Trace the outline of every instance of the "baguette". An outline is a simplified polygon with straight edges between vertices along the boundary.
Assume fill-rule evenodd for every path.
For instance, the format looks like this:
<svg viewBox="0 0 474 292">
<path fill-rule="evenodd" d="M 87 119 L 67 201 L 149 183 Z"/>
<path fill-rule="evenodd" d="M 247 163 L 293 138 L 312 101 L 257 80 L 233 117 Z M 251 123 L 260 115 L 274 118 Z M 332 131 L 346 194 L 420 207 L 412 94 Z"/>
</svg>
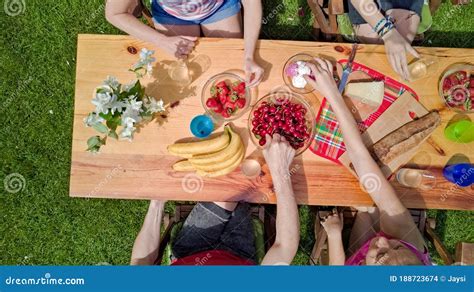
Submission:
<svg viewBox="0 0 474 292">
<path fill-rule="evenodd" d="M 376 158 L 382 163 L 386 165 L 392 161 L 393 159 L 406 152 L 416 147 L 428 137 L 438 126 L 442 122 L 438 112 L 434 111 L 422 117 L 406 124 L 394 131 L 390 133 L 374 144 L 372 151 Z"/>
</svg>

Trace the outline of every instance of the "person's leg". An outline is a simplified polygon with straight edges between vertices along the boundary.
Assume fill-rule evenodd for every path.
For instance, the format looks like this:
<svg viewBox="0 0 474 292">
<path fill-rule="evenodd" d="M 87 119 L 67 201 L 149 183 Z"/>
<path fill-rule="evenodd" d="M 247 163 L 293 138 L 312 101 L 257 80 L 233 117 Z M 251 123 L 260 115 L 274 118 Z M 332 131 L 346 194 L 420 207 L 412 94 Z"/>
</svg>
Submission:
<svg viewBox="0 0 474 292">
<path fill-rule="evenodd" d="M 347 252 L 349 256 L 355 252 L 366 242 L 370 239 L 374 237 L 379 230 L 379 214 L 378 209 L 374 207 L 370 208 L 365 208 L 357 208 L 358 210 L 351 232 Z"/>
<path fill-rule="evenodd" d="M 185 221 L 173 244 L 172 249 L 173 254 L 176 258 L 180 258 L 194 254 L 203 251 L 217 249 L 220 244 L 220 239 L 228 222 L 232 215 L 232 210 L 228 210 L 212 202 L 199 202 L 193 209 Z M 228 205 L 226 207 L 232 208 L 232 206 Z"/>
<path fill-rule="evenodd" d="M 243 258 L 251 260 L 255 262 L 256 258 L 255 240 L 251 215 L 250 206 L 248 203 L 240 203 L 234 211 L 221 236 L 220 240 L 222 245 L 221 247 L 230 251 L 238 255 Z"/>
<path fill-rule="evenodd" d="M 397 30 L 407 41 L 411 43 L 416 35 L 417 30 L 420 23 L 420 16 L 416 12 L 408 10 L 402 9 L 391 9 L 386 12 L 386 14 L 392 17 L 395 21 L 395 26 Z"/>
<path fill-rule="evenodd" d="M 206 24 L 202 23 L 201 26 L 203 33 L 206 37 L 227 38 L 242 38 L 243 36 L 242 21 L 242 17 L 240 12 L 229 17 L 216 22 Z"/>
<path fill-rule="evenodd" d="M 199 37 L 200 35 L 200 26 L 196 24 L 183 25 L 169 24 L 164 24 L 154 21 L 155 29 L 161 33 L 162 33 L 167 36 L 192 36 Z"/>
<path fill-rule="evenodd" d="M 212 15 L 201 22 L 201 28 L 203 33 L 206 37 L 229 38 L 243 38 L 243 33 L 242 22 L 241 5 L 240 0 L 225 0 L 224 4 Z"/>
</svg>

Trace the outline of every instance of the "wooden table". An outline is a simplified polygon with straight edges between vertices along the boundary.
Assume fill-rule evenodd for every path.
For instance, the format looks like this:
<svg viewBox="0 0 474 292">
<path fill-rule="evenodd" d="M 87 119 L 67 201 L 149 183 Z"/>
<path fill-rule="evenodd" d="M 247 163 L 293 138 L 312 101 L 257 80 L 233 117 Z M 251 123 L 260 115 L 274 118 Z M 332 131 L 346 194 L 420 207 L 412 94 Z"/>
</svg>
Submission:
<svg viewBox="0 0 474 292">
<path fill-rule="evenodd" d="M 166 146 L 190 135 L 189 124 L 192 117 L 203 112 L 201 104 L 201 90 L 204 83 L 213 75 L 225 71 L 242 69 L 243 41 L 239 39 L 200 39 L 190 63 L 190 68 L 194 73 L 194 80 L 188 88 L 181 88 L 168 77 L 167 68 L 174 60 L 151 45 L 128 36 L 88 35 L 78 35 L 78 42 L 75 102 L 70 189 L 70 196 L 133 199 L 152 199 L 210 201 L 230 201 L 245 200 L 257 203 L 275 203 L 275 197 L 271 190 L 271 178 L 265 165 L 260 179 L 249 180 L 238 170 L 225 177 L 202 180 L 194 175 L 172 172 L 171 165 L 178 159 L 166 153 Z M 132 53 L 144 47 L 156 50 L 157 63 L 154 69 L 154 76 L 143 80 L 148 94 L 164 100 L 167 105 L 179 101 L 179 105 L 170 108 L 166 115 L 147 125 L 137 133 L 133 142 L 108 140 L 99 155 L 85 152 L 87 139 L 97 132 L 83 125 L 83 118 L 94 109 L 91 100 L 94 89 L 109 75 L 114 75 L 124 84 L 134 79 L 134 75 L 126 70 L 138 60 L 138 55 Z M 443 129 L 455 113 L 445 109 L 437 91 L 438 77 L 449 64 L 460 62 L 474 62 L 474 49 L 428 48 L 417 48 L 421 54 L 438 57 L 438 61 L 427 78 L 409 84 L 420 96 L 421 102 L 429 109 L 441 109 L 443 125 L 438 128 L 432 137 L 446 152 L 446 156 L 441 156 L 428 144 L 424 144 L 410 163 L 424 167 L 436 173 L 437 187 L 427 192 L 402 187 L 396 181 L 392 182 L 406 207 L 474 210 L 474 188 L 459 188 L 443 179 L 440 171 L 452 155 L 462 153 L 474 162 L 474 144 L 457 144 L 444 139 Z M 344 168 L 307 151 L 295 159 L 292 179 L 298 203 L 314 205 L 342 205 L 348 206 L 373 204 L 369 196 L 362 191 L 357 180 Z M 265 67 L 266 73 L 264 80 L 254 92 L 252 102 L 284 84 L 281 75 L 285 61 L 291 56 L 300 52 L 316 53 L 336 60 L 346 58 L 350 49 L 349 44 L 310 42 L 261 40 L 259 44 L 257 61 Z M 363 45 L 356 56 L 356 61 L 385 73 L 394 78 L 398 78 L 389 65 L 382 46 Z M 247 144 L 247 157 L 257 158 L 264 165 L 261 154 L 249 140 L 246 115 L 235 124 Z M 320 97 L 309 93 L 308 97 L 317 112 Z"/>
</svg>

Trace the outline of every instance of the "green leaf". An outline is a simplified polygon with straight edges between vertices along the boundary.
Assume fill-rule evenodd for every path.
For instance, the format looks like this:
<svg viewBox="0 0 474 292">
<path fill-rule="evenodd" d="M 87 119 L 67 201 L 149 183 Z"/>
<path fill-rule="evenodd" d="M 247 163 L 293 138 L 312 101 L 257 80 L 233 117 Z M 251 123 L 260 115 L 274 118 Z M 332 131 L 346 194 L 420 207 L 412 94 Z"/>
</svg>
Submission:
<svg viewBox="0 0 474 292">
<path fill-rule="evenodd" d="M 217 92 L 217 87 L 216 86 L 212 86 L 210 90 L 211 95 L 214 96 Z"/>
<path fill-rule="evenodd" d="M 118 139 L 118 135 L 114 129 L 112 132 L 111 130 L 108 134 L 108 136 L 114 138 L 114 139 Z"/>
<path fill-rule="evenodd" d="M 117 128 L 119 124 L 116 120 L 117 119 L 111 119 L 113 120 L 106 121 L 106 124 L 109 129 L 113 131 Z"/>
<path fill-rule="evenodd" d="M 109 130 L 108 129 L 104 124 L 100 123 L 96 124 L 91 126 L 96 130 L 101 133 L 105 133 L 104 134 L 108 133 Z"/>
<path fill-rule="evenodd" d="M 99 112 L 99 116 L 108 121 L 109 119 L 110 121 L 113 117 L 112 113 L 110 112 L 109 112 L 106 114 L 105 114 L 101 112 L 100 114 Z"/>
<path fill-rule="evenodd" d="M 89 138 L 87 142 L 88 146 L 89 147 L 85 150 L 88 151 L 93 152 L 97 152 L 101 149 L 99 148 L 106 143 L 106 137 L 102 138 L 99 137 L 101 136 L 93 136 Z"/>
</svg>

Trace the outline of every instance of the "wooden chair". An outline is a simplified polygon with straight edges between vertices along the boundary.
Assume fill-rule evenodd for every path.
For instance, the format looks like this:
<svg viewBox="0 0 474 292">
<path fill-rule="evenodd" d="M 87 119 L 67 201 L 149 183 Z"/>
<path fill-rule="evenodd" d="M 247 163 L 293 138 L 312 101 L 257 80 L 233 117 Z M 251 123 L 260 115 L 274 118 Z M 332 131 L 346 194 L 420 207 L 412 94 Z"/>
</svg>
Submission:
<svg viewBox="0 0 474 292">
<path fill-rule="evenodd" d="M 174 214 L 164 213 L 163 220 L 164 231 L 162 234 L 160 242 L 160 246 L 157 260 L 154 263 L 158 265 L 162 263 L 165 252 L 171 242 L 173 228 L 184 221 L 195 206 L 195 204 L 180 204 L 176 205 Z M 263 226 L 264 239 L 263 237 L 266 252 L 271 247 L 275 239 L 276 229 L 275 221 L 276 215 L 274 206 L 255 205 L 251 205 L 251 210 L 252 218 L 257 219 Z"/>
<path fill-rule="evenodd" d="M 421 233 L 424 235 L 427 240 L 431 242 L 446 265 L 451 265 L 455 263 L 454 257 L 449 253 L 439 237 L 434 231 L 436 224 L 435 219 L 426 217 L 426 210 L 422 209 L 409 209 L 412 216 Z M 322 265 L 328 265 L 329 261 L 327 242 L 327 235 L 321 224 L 321 219 L 328 215 L 330 211 L 320 210 L 316 210 L 315 223 L 314 229 L 316 240 L 311 255 L 311 263 L 314 264 L 318 263 Z M 350 231 L 354 223 L 357 212 L 357 210 L 347 207 L 348 208 L 339 208 L 339 212 L 343 211 L 344 218 L 343 234 L 343 239 L 346 247 L 349 240 Z M 469 262 L 472 261 L 472 250 L 474 244 L 469 244 L 465 243 L 462 247 L 464 248 L 464 253 L 459 255 L 459 261 Z"/>
</svg>

